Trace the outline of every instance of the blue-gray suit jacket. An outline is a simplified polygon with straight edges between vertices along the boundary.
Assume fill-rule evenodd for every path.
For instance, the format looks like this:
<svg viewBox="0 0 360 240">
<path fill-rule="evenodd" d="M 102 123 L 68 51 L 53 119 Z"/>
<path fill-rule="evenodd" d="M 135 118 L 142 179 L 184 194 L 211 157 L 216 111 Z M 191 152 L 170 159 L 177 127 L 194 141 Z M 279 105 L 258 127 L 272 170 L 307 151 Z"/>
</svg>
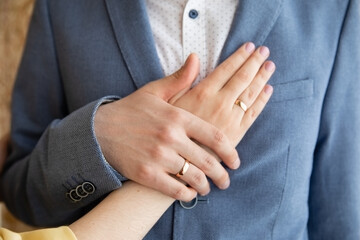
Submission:
<svg viewBox="0 0 360 240">
<path fill-rule="evenodd" d="M 257 46 L 266 44 L 272 51 L 271 59 L 277 64 L 277 70 L 270 82 L 274 87 L 274 94 L 263 112 L 237 147 L 243 164 L 239 170 L 229 171 L 232 182 L 229 190 L 221 191 L 213 186 L 210 195 L 200 198 L 195 208 L 186 211 L 178 202 L 173 204 L 149 233 L 147 239 L 360 239 L 360 0 L 240 0 L 231 29 L 220 58 L 220 63 L 246 41 L 253 41 Z M 147 17 L 144 0 L 38 0 L 28 35 L 28 40 L 14 90 L 12 112 L 11 153 L 1 180 L 2 193 L 9 208 L 21 219 L 29 223 L 50 226 L 69 223 L 84 214 L 112 190 L 121 187 L 122 177 L 107 164 L 103 157 L 93 131 L 93 114 L 101 102 L 126 96 L 150 81 L 163 77 Z"/>
</svg>

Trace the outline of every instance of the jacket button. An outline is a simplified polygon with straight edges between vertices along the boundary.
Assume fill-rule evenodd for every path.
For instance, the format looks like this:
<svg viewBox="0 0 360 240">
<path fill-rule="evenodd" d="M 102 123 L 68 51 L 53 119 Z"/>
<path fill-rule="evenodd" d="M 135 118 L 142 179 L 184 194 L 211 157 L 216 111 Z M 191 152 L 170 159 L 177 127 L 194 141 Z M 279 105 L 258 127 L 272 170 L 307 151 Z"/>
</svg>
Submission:
<svg viewBox="0 0 360 240">
<path fill-rule="evenodd" d="M 88 196 L 88 193 L 84 190 L 82 185 L 78 185 L 76 188 L 76 191 L 77 195 L 78 195 L 83 198 Z"/>
<path fill-rule="evenodd" d="M 81 197 L 77 194 L 75 189 L 72 189 L 68 194 L 68 196 L 72 201 L 77 202 L 81 200 L 83 198 Z"/>
<path fill-rule="evenodd" d="M 85 192 L 88 194 L 91 194 L 95 192 L 95 186 L 90 182 L 85 182 L 82 184 L 82 188 L 84 191 Z"/>
<path fill-rule="evenodd" d="M 180 204 L 182 208 L 187 209 L 188 209 L 188 210 L 193 208 L 197 205 L 198 201 L 198 197 L 195 198 L 189 202 L 181 201 L 179 201 Z"/>
</svg>

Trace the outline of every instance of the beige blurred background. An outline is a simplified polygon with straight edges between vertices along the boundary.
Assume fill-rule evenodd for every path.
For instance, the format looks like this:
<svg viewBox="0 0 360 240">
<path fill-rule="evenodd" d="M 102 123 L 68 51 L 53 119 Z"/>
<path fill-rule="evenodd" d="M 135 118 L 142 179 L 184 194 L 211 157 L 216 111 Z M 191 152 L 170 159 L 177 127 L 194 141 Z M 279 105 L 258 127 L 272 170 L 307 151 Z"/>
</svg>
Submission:
<svg viewBox="0 0 360 240">
<path fill-rule="evenodd" d="M 6 151 L 5 143 L 8 137 L 10 125 L 10 115 L 9 111 L 12 89 L 18 66 L 22 53 L 27 31 L 29 21 L 33 8 L 34 0 L 0 0 L 0 161 Z M 0 204 L 0 212 L 1 216 L 0 221 L 0 226 L 5 227 L 17 232 L 31 229 L 31 227 L 27 226 L 14 218 L 6 209 L 3 204 Z"/>
</svg>

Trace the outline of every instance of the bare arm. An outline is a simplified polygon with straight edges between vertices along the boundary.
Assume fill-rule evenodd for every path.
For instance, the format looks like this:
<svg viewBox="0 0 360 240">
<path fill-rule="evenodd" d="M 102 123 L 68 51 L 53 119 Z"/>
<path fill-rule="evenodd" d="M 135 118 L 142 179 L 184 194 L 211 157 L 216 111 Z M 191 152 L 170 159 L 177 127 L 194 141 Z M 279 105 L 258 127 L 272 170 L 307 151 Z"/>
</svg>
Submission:
<svg viewBox="0 0 360 240">
<path fill-rule="evenodd" d="M 157 191 L 139 184 L 128 180 L 120 189 L 114 191 L 107 197 L 96 207 L 82 218 L 70 225 L 70 227 L 79 240 L 104 239 L 142 239 L 158 220 L 167 209 L 175 200 Z"/>
</svg>

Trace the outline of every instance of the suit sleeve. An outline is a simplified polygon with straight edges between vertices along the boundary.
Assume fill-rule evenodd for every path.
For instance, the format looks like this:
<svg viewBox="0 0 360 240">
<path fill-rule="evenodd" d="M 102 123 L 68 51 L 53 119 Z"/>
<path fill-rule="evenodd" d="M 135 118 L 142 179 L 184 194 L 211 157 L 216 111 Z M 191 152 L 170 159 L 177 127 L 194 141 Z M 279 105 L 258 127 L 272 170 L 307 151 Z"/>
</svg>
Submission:
<svg viewBox="0 0 360 240">
<path fill-rule="evenodd" d="M 122 177 L 105 160 L 95 136 L 93 124 L 95 112 L 100 104 L 116 99 L 116 97 L 105 97 L 88 104 L 71 113 L 68 112 L 66 104 L 66 95 L 63 90 L 60 71 L 59 71 L 47 4 L 45 0 L 37 0 L 28 34 L 28 39 L 14 88 L 12 107 L 11 151 L 1 178 L 1 190 L 4 200 L 11 211 L 19 218 L 28 224 L 46 226 L 56 226 L 69 223 L 77 219 L 95 205 L 111 191 L 121 186 Z"/>
<path fill-rule="evenodd" d="M 311 180 L 309 203 L 309 216 L 308 229 L 309 239 L 360 239 L 360 27 L 360 5 L 358 0 L 350 1 L 344 21 L 339 41 L 337 54 L 324 102 L 318 142 L 315 151 L 313 169 Z"/>
</svg>

